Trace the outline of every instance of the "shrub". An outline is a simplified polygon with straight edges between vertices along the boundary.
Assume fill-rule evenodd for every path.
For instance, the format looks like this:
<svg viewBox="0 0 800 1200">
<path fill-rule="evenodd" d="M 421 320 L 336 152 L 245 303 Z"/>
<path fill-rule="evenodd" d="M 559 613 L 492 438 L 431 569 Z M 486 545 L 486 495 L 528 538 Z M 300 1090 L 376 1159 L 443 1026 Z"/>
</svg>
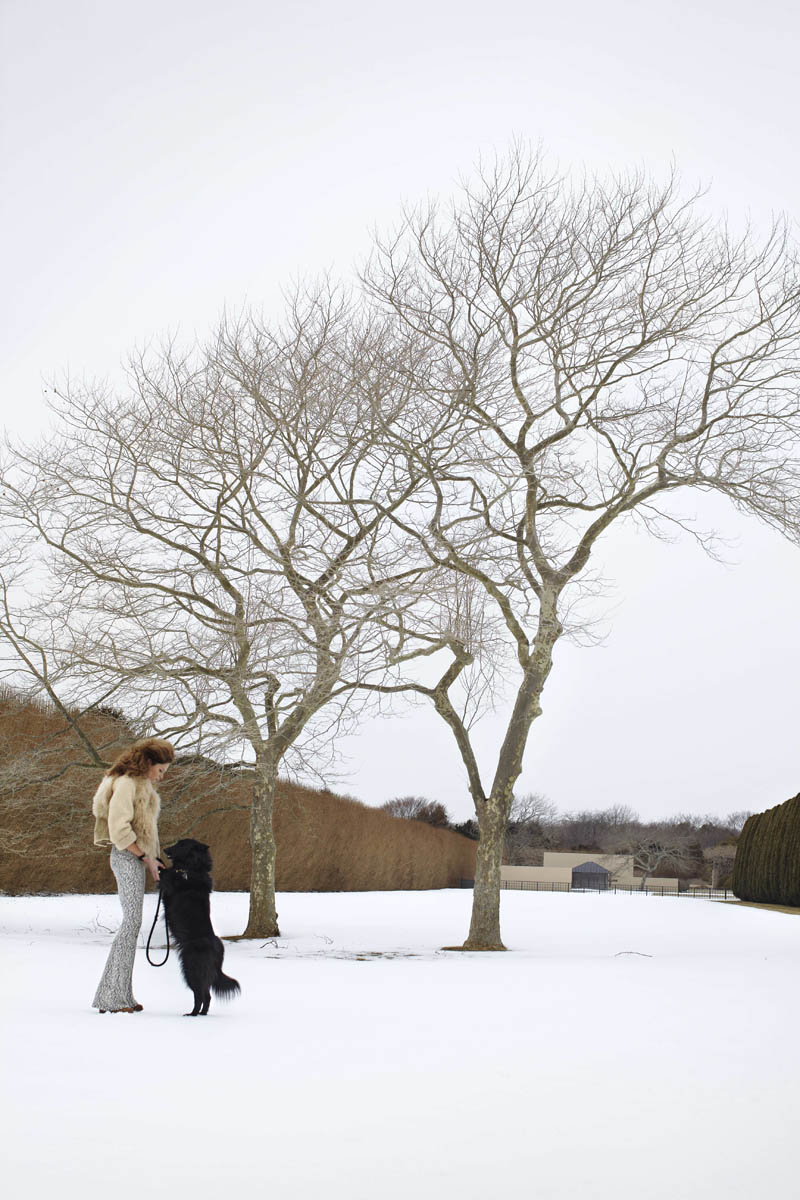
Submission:
<svg viewBox="0 0 800 1200">
<path fill-rule="evenodd" d="M 740 899 L 800 907 L 800 793 L 793 798 L 760 814 L 753 815 L 746 822 L 738 841 L 732 879 L 733 890 Z"/>
</svg>

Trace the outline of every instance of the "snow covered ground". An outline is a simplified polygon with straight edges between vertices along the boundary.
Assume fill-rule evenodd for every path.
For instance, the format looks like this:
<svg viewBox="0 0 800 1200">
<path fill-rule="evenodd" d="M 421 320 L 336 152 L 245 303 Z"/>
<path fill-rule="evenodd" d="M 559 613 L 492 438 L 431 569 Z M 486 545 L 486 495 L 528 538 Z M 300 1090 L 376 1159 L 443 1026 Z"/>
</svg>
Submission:
<svg viewBox="0 0 800 1200">
<path fill-rule="evenodd" d="M 1 1131 L 4 1195 L 99 1200 L 207 1195 L 244 1197 L 456 1200 L 535 1194 L 543 1200 L 714 1196 L 732 1199 L 795 1194 L 799 1172 L 793 1124 L 800 1067 L 796 1016 L 800 982 L 800 921 L 789 915 L 696 900 L 623 895 L 503 893 L 504 954 L 445 954 L 438 947 L 462 941 L 468 924 L 469 891 L 351 894 L 283 894 L 279 899 L 282 938 L 273 943 L 228 943 L 225 969 L 241 981 L 243 996 L 226 1007 L 213 1001 L 208 1019 L 184 1019 L 190 998 L 174 958 L 161 971 L 150 968 L 141 951 L 133 980 L 142 1014 L 101 1016 L 89 1007 L 118 918 L 117 897 L 0 898 L 3 1066 Z M 248 903 L 244 894 L 214 895 L 215 926 L 222 935 L 242 932 Z M 145 933 L 153 918 L 154 896 L 145 901 Z"/>
</svg>

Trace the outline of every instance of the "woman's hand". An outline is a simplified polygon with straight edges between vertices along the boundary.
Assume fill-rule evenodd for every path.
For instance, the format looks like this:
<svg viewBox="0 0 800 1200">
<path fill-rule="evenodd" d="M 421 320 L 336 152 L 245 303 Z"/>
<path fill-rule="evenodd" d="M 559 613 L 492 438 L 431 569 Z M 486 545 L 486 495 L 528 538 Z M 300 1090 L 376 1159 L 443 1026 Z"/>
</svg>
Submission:
<svg viewBox="0 0 800 1200">
<path fill-rule="evenodd" d="M 162 865 L 158 860 L 146 855 L 142 860 L 156 883 L 159 883 L 159 873 Z"/>
</svg>

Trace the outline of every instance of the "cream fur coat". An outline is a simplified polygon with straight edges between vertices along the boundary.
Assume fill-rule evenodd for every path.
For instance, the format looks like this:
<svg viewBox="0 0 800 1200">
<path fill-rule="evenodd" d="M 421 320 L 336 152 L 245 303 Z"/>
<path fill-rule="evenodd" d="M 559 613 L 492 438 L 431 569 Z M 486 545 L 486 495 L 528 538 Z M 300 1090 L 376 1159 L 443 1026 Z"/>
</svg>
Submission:
<svg viewBox="0 0 800 1200">
<path fill-rule="evenodd" d="M 94 844 L 100 846 L 114 845 L 121 852 L 135 842 L 148 856 L 157 857 L 160 852 L 157 823 L 160 810 L 160 798 L 149 779 L 125 774 L 121 776 L 105 776 L 95 794 L 92 803 L 92 811 L 95 818 Z"/>
</svg>

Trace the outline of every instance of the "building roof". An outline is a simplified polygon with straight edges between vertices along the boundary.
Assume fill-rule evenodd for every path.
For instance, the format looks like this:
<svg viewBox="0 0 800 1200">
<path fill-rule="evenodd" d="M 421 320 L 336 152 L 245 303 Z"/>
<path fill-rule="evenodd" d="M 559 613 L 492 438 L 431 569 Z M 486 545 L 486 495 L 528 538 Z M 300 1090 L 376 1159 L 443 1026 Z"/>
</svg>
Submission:
<svg viewBox="0 0 800 1200">
<path fill-rule="evenodd" d="M 609 874 L 609 871 L 604 867 L 592 861 L 587 861 L 580 865 L 573 868 L 573 873 L 598 873 Z"/>
</svg>

